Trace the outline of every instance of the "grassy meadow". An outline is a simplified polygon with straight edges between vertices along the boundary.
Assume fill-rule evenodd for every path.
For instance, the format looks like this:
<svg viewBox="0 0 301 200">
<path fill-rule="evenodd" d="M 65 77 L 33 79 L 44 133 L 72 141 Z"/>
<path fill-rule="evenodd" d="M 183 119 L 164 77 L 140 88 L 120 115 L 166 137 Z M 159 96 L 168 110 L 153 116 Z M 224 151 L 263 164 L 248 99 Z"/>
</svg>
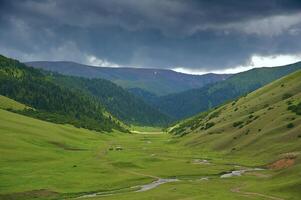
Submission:
<svg viewBox="0 0 301 200">
<path fill-rule="evenodd" d="M 83 129 L 79 129 L 66 125 L 59 125 L 34 119 L 13 113 L 4 110 L 0 110 L 1 130 L 1 147 L 0 172 L 1 176 L 0 189 L 1 194 L 0 198 L 5 199 L 9 197 L 13 199 L 18 198 L 18 194 L 26 191 L 32 191 L 32 194 L 28 193 L 30 199 L 34 193 L 42 189 L 47 191 L 51 194 L 50 197 L 54 197 L 76 196 L 81 193 L 85 193 L 95 191 L 104 191 L 124 188 L 150 182 L 156 179 L 156 177 L 172 177 L 191 178 L 196 179 L 203 176 L 211 175 L 215 176 L 224 170 L 229 170 L 232 166 L 217 165 L 209 169 L 205 166 L 197 165 L 191 163 L 192 159 L 199 158 L 202 154 L 197 155 L 192 151 L 176 145 L 175 141 L 166 134 L 152 134 L 148 135 L 138 134 L 127 134 L 119 133 L 101 134 Z M 124 149 L 121 151 L 109 150 L 120 145 Z M 20 198 L 25 199 L 26 195 Z"/>
</svg>

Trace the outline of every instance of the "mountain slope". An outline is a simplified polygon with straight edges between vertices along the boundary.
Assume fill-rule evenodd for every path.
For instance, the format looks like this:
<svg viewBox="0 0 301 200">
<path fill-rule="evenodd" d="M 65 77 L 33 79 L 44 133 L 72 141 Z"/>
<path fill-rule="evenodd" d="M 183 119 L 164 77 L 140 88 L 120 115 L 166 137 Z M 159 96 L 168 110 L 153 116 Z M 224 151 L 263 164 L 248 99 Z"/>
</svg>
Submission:
<svg viewBox="0 0 301 200">
<path fill-rule="evenodd" d="M 122 88 L 111 82 L 103 79 L 91 79 L 61 75 L 56 73 L 48 73 L 46 72 L 48 79 L 57 84 L 69 88 L 86 93 L 100 101 L 109 112 L 119 119 L 129 124 L 139 125 L 156 126 L 160 126 L 168 124 L 172 120 L 168 116 L 161 113 L 157 110 L 149 105 L 139 98 L 130 93 Z"/>
<path fill-rule="evenodd" d="M 252 172 L 244 174 L 240 177 L 235 177 L 229 178 L 236 182 L 232 188 L 243 188 L 229 190 L 233 192 L 245 191 L 241 193 L 255 194 L 256 193 L 266 194 L 270 193 L 273 196 L 281 196 L 284 198 L 277 198 L 269 197 L 269 199 L 301 199 L 300 190 L 301 182 L 300 178 L 301 162 L 301 71 L 299 71 L 280 79 L 237 100 L 221 106 L 217 109 L 206 112 L 186 120 L 170 128 L 169 131 L 174 134 L 184 136 L 179 138 L 180 143 L 187 148 L 194 149 L 195 152 L 202 152 L 205 156 L 209 152 L 216 152 L 212 155 L 220 154 L 219 162 L 226 161 L 241 166 L 256 166 L 265 170 L 256 172 Z M 256 180 L 253 185 L 247 180 Z M 243 165 L 239 163 L 246 163 Z"/>
<path fill-rule="evenodd" d="M 179 123 L 170 129 L 171 133 L 179 135 L 187 135 L 184 140 L 187 145 L 194 146 L 203 146 L 200 148 L 208 148 L 224 152 L 232 155 L 237 154 L 241 155 L 258 156 L 267 160 L 276 158 L 284 153 L 301 153 L 301 136 L 300 132 L 301 128 L 301 71 L 296 72 L 255 91 L 237 100 L 221 106 L 219 108 L 203 113 Z"/>
<path fill-rule="evenodd" d="M 29 68 L 23 64 L 15 60 L 0 56 L 0 94 L 6 96 L 33 108 L 24 110 L 18 112 L 38 118 L 58 123 L 68 123 L 80 127 L 102 131 L 110 131 L 114 129 L 125 131 L 125 129 L 121 126 L 119 121 L 114 119 L 111 115 L 106 112 L 103 106 L 100 102 L 95 100 L 83 93 L 76 91 L 71 91 L 66 88 L 58 86 L 52 82 L 42 73 L 38 70 L 33 68 Z"/>
<path fill-rule="evenodd" d="M 279 67 L 267 68 L 259 68 L 236 74 L 224 81 L 218 82 L 214 84 L 209 85 L 199 89 L 195 89 L 187 91 L 180 93 L 169 95 L 159 98 L 154 104 L 160 111 L 176 118 L 176 119 L 180 119 L 191 116 L 199 112 L 207 110 L 227 101 L 231 100 L 255 90 L 279 78 L 295 71 L 301 68 L 301 62 L 293 64 Z"/>
<path fill-rule="evenodd" d="M 72 62 L 62 62 L 37 61 L 35 62 L 27 62 L 26 64 L 33 67 L 60 73 L 62 74 L 82 77 L 91 78 L 101 78 L 109 80 L 117 84 L 126 89 L 131 88 L 140 88 L 157 95 L 165 95 L 169 94 L 183 91 L 195 88 L 199 88 L 205 85 L 227 79 L 231 75 L 216 74 L 194 75 L 185 74 L 176 72 L 171 70 L 154 69 L 132 68 L 117 68 L 97 67 L 85 65 L 80 64 Z"/>
</svg>

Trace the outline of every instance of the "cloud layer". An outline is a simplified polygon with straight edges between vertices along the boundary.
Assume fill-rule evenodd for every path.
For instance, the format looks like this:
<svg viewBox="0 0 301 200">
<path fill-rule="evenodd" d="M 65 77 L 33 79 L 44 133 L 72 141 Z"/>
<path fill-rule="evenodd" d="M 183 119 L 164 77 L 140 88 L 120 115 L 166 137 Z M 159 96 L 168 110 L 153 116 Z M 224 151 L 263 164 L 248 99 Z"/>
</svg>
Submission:
<svg viewBox="0 0 301 200">
<path fill-rule="evenodd" d="M 278 56 L 298 57 L 301 52 L 301 0 L 271 0 L 267 1 L 257 0 L 250 1 L 218 0 L 207 1 L 193 0 L 122 0 L 91 0 L 87 1 L 75 0 L 0 0 L 0 53 L 26 61 L 39 60 L 69 60 L 88 64 L 117 67 L 123 66 L 167 68 L 180 68 L 192 71 L 222 71 L 233 67 L 250 66 L 249 61 L 257 57 L 266 58 Z M 272 59 L 274 64 L 280 63 L 279 59 Z"/>
</svg>

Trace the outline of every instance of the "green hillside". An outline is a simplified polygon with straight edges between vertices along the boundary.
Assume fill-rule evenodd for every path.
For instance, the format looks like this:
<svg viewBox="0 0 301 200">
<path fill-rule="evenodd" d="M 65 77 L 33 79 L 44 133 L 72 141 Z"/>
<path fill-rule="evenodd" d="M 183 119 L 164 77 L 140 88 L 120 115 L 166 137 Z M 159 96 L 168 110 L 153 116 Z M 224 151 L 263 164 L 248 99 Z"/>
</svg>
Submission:
<svg viewBox="0 0 301 200">
<path fill-rule="evenodd" d="M 38 70 L 33 68 L 29 68 L 23 64 L 15 60 L 0 56 L 0 94 L 8 97 L 33 108 L 24 110 L 18 112 L 41 119 L 58 123 L 68 123 L 77 126 L 102 131 L 104 130 L 109 131 L 113 129 L 125 130 L 118 121 L 107 115 L 103 105 L 98 101 L 79 91 L 72 91 L 66 88 L 58 86 L 52 82 L 42 73 Z"/>
<path fill-rule="evenodd" d="M 301 126 L 301 71 L 298 71 L 251 93 L 235 101 L 228 103 L 210 111 L 202 113 L 173 126 L 168 130 L 173 134 L 182 136 L 187 135 L 183 139 L 187 145 L 203 148 L 208 148 L 216 151 L 220 151 L 226 154 L 246 156 L 255 156 L 259 159 L 268 160 L 274 159 L 284 153 L 295 153 L 299 154 L 301 150 L 301 133 L 300 135 Z"/>
<path fill-rule="evenodd" d="M 192 116 L 200 112 L 205 111 L 214 107 L 221 104 L 239 97 L 255 90 L 269 83 L 293 72 L 301 69 L 301 62 L 293 64 L 284 66 L 268 68 L 260 68 L 254 69 L 244 72 L 238 73 L 223 81 L 197 89 L 187 91 L 180 93 L 170 95 L 159 98 L 154 104 L 160 111 L 169 115 L 177 119 L 181 119 Z"/>
<path fill-rule="evenodd" d="M 101 102 L 105 109 L 109 111 L 113 115 L 124 122 L 128 124 L 142 125 L 153 126 L 162 126 L 168 124 L 171 120 L 171 118 L 164 114 L 163 114 L 156 109 L 146 103 L 141 99 L 135 96 L 129 92 L 109 81 L 102 79 L 92 79 L 69 76 L 62 75 L 55 73 L 50 73 L 46 72 L 47 78 L 56 84 L 70 88 L 74 90 L 83 92 L 89 95 L 94 97 Z"/>
</svg>

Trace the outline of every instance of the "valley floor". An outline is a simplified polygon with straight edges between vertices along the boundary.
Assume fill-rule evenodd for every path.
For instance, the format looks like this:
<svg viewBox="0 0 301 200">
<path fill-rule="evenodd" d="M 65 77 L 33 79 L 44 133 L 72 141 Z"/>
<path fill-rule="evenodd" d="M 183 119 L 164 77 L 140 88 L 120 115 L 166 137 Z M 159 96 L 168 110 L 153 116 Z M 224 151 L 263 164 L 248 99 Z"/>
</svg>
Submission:
<svg viewBox="0 0 301 200">
<path fill-rule="evenodd" d="M 125 199 L 222 199 L 269 199 L 273 200 L 292 199 L 301 199 L 300 180 L 300 174 L 301 168 L 298 162 L 286 169 L 274 170 L 266 168 L 266 161 L 259 160 L 255 157 L 241 156 L 227 156 L 217 152 L 203 149 L 196 149 L 185 145 L 182 140 L 165 133 L 158 134 L 158 130 L 147 132 L 141 130 L 132 134 L 115 133 L 103 134 L 82 129 L 78 129 L 71 126 L 54 124 L 34 119 L 6 111 L 0 109 L 1 130 L 0 149 L 0 199 L 6 200 L 17 199 L 102 199 L 106 200 L 113 199 L 120 200 Z M 233 171 L 232 175 L 225 175 Z"/>
</svg>

